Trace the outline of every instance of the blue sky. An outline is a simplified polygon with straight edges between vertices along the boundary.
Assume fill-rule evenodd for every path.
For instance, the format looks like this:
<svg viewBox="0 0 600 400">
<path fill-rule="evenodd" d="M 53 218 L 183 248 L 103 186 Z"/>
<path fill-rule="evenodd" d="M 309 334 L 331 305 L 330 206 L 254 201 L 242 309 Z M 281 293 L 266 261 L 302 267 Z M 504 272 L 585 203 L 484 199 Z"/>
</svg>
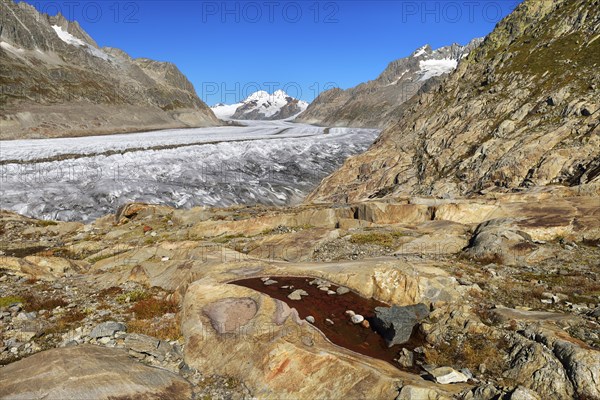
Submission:
<svg viewBox="0 0 600 400">
<path fill-rule="evenodd" d="M 426 43 L 435 48 L 455 42 L 465 44 L 473 38 L 488 35 L 499 20 L 511 12 L 521 0 L 507 0 L 341 1 L 296 1 L 276 0 L 254 1 L 180 1 L 152 0 L 146 1 L 26 0 L 40 10 L 53 15 L 60 11 L 68 18 L 76 20 L 101 45 L 121 48 L 134 57 L 144 57 L 175 63 L 194 85 L 199 96 L 210 105 L 220 102 L 232 103 L 240 100 L 259 88 L 265 90 L 284 89 L 291 95 L 310 101 L 322 90 L 332 87 L 348 88 L 377 77 L 391 61 L 408 55 Z"/>
</svg>

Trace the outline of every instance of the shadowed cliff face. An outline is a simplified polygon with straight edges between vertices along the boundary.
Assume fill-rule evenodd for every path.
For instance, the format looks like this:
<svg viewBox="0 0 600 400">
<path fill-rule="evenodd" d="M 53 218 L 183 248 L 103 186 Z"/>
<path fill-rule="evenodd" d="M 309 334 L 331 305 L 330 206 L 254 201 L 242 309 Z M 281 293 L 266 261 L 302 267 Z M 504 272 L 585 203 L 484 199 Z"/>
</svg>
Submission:
<svg viewBox="0 0 600 400">
<path fill-rule="evenodd" d="M 428 45 L 416 50 L 413 54 L 408 57 L 396 60 L 390 63 L 377 79 L 359 85 L 346 91 L 336 88 L 323 92 L 296 120 L 300 122 L 331 126 L 385 127 L 388 122 L 397 120 L 396 114 L 401 104 L 409 99 L 431 80 L 453 70 L 461 59 L 465 57 L 481 43 L 482 39 L 475 39 L 465 46 L 455 44 L 434 50 Z"/>
<path fill-rule="evenodd" d="M 457 70 L 436 86 L 417 95 L 399 108 L 397 122 L 387 128 L 370 150 L 359 156 L 349 159 L 341 169 L 329 177 L 308 197 L 308 201 L 354 201 L 367 198 L 389 197 L 407 193 L 439 196 L 472 194 L 477 192 L 523 190 L 535 186 L 558 185 L 597 185 L 600 180 L 600 140 L 599 119 L 600 77 L 598 65 L 600 58 L 600 8 L 597 1 L 525 1 L 486 38 L 483 44 L 459 64 Z"/>
<path fill-rule="evenodd" d="M 3 88 L 0 118 L 3 139 L 35 137 L 84 135 L 177 127 L 218 125 L 219 121 L 212 112 L 198 97 L 191 83 L 173 64 L 145 59 L 132 59 L 120 49 L 99 48 L 92 38 L 85 33 L 77 23 L 68 21 L 60 14 L 54 17 L 38 13 L 31 5 L 9 1 L 0 1 L 0 82 Z"/>
</svg>

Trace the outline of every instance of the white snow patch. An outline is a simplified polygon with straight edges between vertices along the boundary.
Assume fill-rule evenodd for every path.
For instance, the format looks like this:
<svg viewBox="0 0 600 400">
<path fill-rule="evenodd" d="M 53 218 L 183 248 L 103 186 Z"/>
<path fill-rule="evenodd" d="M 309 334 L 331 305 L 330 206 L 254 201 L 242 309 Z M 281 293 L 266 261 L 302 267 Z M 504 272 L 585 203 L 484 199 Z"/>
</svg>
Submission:
<svg viewBox="0 0 600 400">
<path fill-rule="evenodd" d="M 420 67 L 422 75 L 419 81 L 424 81 L 436 76 L 439 76 L 452 71 L 456 68 L 458 64 L 458 60 L 448 59 L 442 59 L 440 60 L 432 59 L 428 60 L 420 61 Z"/>
<path fill-rule="evenodd" d="M 241 103 L 230 104 L 232 105 L 224 104 L 218 104 L 212 107 L 211 108 L 213 112 L 218 118 L 222 119 L 226 119 L 231 118 L 237 109 L 239 107 L 243 104 Z"/>
<path fill-rule="evenodd" d="M 90 45 L 66 31 L 62 27 L 55 25 L 51 26 L 55 31 L 60 39 L 66 43 L 78 47 L 85 47 L 88 52 L 94 56 L 105 60 L 109 60 L 109 56 L 104 52 Z"/>
<path fill-rule="evenodd" d="M 416 51 L 413 55 L 415 58 L 420 56 L 426 53 L 427 44 Z"/>
<path fill-rule="evenodd" d="M 87 44 L 85 42 L 66 31 L 61 27 L 56 25 L 51 26 L 55 31 L 60 39 L 66 43 L 77 47 L 82 46 L 86 46 Z"/>
</svg>

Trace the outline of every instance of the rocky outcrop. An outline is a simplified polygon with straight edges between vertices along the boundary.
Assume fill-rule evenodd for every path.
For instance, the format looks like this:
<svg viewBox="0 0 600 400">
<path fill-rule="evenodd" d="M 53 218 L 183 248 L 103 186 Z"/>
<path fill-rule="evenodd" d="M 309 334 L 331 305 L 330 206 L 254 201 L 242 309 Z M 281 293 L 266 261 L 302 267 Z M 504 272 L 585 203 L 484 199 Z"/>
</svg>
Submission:
<svg viewBox="0 0 600 400">
<path fill-rule="evenodd" d="M 337 398 L 341 397 L 362 398 L 394 398 L 398 395 L 397 381 L 449 397 L 448 392 L 441 386 L 425 382 L 393 368 L 387 363 L 374 359 L 357 360 L 353 353 L 332 344 L 310 324 L 300 319 L 296 310 L 278 300 L 243 287 L 220 283 L 211 278 L 204 278 L 193 283 L 186 292 L 183 308 L 183 333 L 186 340 L 185 353 L 185 363 L 199 370 L 221 373 L 225 371 L 235 377 L 243 377 L 253 395 L 263 397 L 286 397 Z M 311 379 L 306 379 L 306 373 L 311 373 Z"/>
<path fill-rule="evenodd" d="M 413 96 L 421 89 L 426 91 L 438 77 L 452 71 L 457 65 L 459 61 L 465 57 L 481 43 L 482 39 L 476 39 L 464 46 L 454 44 L 434 50 L 428 45 L 416 50 L 411 56 L 392 61 L 378 78 L 347 90 L 336 88 L 325 91 L 318 96 L 295 121 L 328 126 L 385 127 L 389 121 L 395 121 L 397 112 L 402 104 Z"/>
<path fill-rule="evenodd" d="M 2 368 L 0 379 L 0 397 L 17 399 L 34 398 L 54 399 L 77 398 L 111 399 L 120 398 L 146 398 L 150 399 L 171 398 L 191 398 L 192 392 L 190 384 L 175 374 L 164 370 L 143 365 L 129 358 L 126 351 L 87 345 L 45 351 Z"/>
<path fill-rule="evenodd" d="M 116 213 L 86 224 L 34 220 L 8 212 L 0 212 L 0 323 L 3 333 L 0 343 L 0 361 L 9 367 L 49 347 L 93 345 L 122 349 L 138 361 L 168 370 L 190 381 L 195 398 L 212 393 L 236 393 L 250 396 L 418 398 L 480 400 L 494 398 L 552 398 L 551 391 L 565 398 L 596 398 L 598 335 L 599 228 L 597 196 L 573 196 L 567 188 L 555 192 L 499 194 L 450 200 L 416 197 L 342 205 L 306 205 L 288 208 L 250 207 L 176 209 L 144 204 L 127 204 Z M 377 313 L 396 337 L 412 335 L 407 343 L 389 348 L 377 330 Z M 524 244 L 536 246 L 511 260 L 502 252 Z M 392 311 L 423 302 L 406 315 Z M 260 289 L 240 283 L 254 280 Z M 479 257 L 479 250 L 499 257 Z M 356 343 L 343 342 L 356 333 Z M 441 239 L 452 246 L 439 247 Z M 384 356 L 371 352 L 377 346 Z M 123 372 L 122 380 L 134 379 Z"/>
<path fill-rule="evenodd" d="M 538 247 L 532 241 L 531 237 L 511 223 L 510 219 L 493 219 L 485 222 L 479 225 L 475 231 L 470 243 L 467 251 L 471 257 L 486 262 L 497 262 L 509 265 L 514 265 L 524 260 L 529 253 Z"/>
<path fill-rule="evenodd" d="M 364 154 L 348 159 L 342 168 L 324 180 L 306 201 L 352 202 L 370 198 L 389 198 L 408 193 L 444 197 L 491 192 L 530 191 L 536 187 L 561 185 L 565 186 L 598 185 L 600 178 L 598 163 L 600 144 L 598 101 L 600 94 L 600 77 L 595 64 L 600 52 L 598 7 L 588 1 L 526 1 L 500 23 L 478 48 L 473 51 L 433 90 L 416 96 L 401 106 L 396 122 L 385 129 L 377 142 Z"/>
<path fill-rule="evenodd" d="M 570 398 L 575 397 L 596 399 L 600 398 L 600 388 L 598 384 L 600 376 L 600 359 L 598 351 L 587 348 L 571 338 L 554 332 L 551 327 L 543 327 L 532 325 L 525 330 L 521 332 L 522 337 L 513 336 L 514 345 L 511 352 L 511 368 L 506 372 L 506 376 L 533 390 L 542 397 L 555 396 L 562 398 Z"/>
<path fill-rule="evenodd" d="M 90 36 L 85 33 L 78 23 L 66 20 L 62 15 L 52 16 L 41 14 L 25 2 L 16 3 L 9 0 L 0 2 L 0 82 L 3 88 L 0 117 L 0 127 L 3 139 L 88 135 L 170 128 L 212 126 L 220 123 L 209 108 L 198 97 L 191 83 L 173 64 L 145 59 L 133 59 L 121 50 L 112 48 L 99 48 Z"/>
</svg>

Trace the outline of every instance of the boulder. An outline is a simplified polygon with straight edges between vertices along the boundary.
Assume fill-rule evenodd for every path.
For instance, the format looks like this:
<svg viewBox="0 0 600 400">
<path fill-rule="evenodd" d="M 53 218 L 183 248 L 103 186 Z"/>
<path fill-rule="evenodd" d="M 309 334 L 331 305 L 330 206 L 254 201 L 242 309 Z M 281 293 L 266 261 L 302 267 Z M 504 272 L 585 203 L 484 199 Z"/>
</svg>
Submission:
<svg viewBox="0 0 600 400">
<path fill-rule="evenodd" d="M 414 328 L 418 322 L 429 315 L 429 309 L 424 303 L 400 307 L 399 306 L 385 307 L 375 307 L 375 313 L 376 315 L 373 321 L 373 326 L 384 338 L 389 347 L 398 344 L 406 343 L 410 338 Z"/>
<path fill-rule="evenodd" d="M 126 326 L 125 324 L 113 321 L 107 321 L 95 326 L 90 333 L 89 337 L 95 338 L 99 338 L 106 337 L 114 335 L 118 331 L 126 331 Z"/>
<path fill-rule="evenodd" d="M 478 226 L 468 246 L 467 253 L 475 259 L 487 262 L 494 262 L 509 265 L 515 265 L 537 247 L 532 241 L 530 236 L 515 225 L 515 220 L 508 218 L 502 218 L 486 221 Z"/>
<path fill-rule="evenodd" d="M 414 364 L 414 353 L 411 351 L 405 348 L 403 348 L 398 355 L 398 357 L 396 360 L 399 364 L 401 366 L 407 368 L 411 368 Z"/>
<path fill-rule="evenodd" d="M 462 398 L 465 400 L 489 400 L 494 399 L 501 398 L 502 391 L 501 391 L 492 384 L 485 384 L 473 388 L 464 394 Z"/>
<path fill-rule="evenodd" d="M 522 386 L 518 386 L 511 394 L 510 396 L 510 400 L 540 400 L 540 397 L 534 392 L 533 391 Z"/>
<path fill-rule="evenodd" d="M 544 345 L 521 338 L 514 337 L 515 345 L 511 348 L 510 359 L 510 369 L 504 372 L 504 376 L 518 384 L 534 391 L 543 398 L 562 398 L 567 399 L 574 398 L 574 389 L 561 362 L 555 358 L 552 352 Z"/>
<path fill-rule="evenodd" d="M 461 372 L 457 371 L 450 367 L 439 367 L 429 371 L 430 375 L 434 378 L 437 383 L 442 384 L 449 384 L 467 382 L 469 378 Z"/>
<path fill-rule="evenodd" d="M 396 400 L 413 400 L 417 399 L 430 400 L 451 400 L 447 395 L 443 394 L 436 390 L 431 388 L 420 387 L 409 385 L 405 385 L 401 390 Z"/>
<path fill-rule="evenodd" d="M 141 334 L 130 334 L 125 337 L 124 343 L 126 347 L 135 352 L 150 355 L 162 361 L 165 357 L 167 353 L 171 350 L 172 346 L 166 342 L 153 337 Z"/>
<path fill-rule="evenodd" d="M 23 259 L 27 263 L 21 267 L 22 272 L 29 274 L 35 278 L 52 281 L 68 273 L 77 271 L 78 269 L 76 265 L 67 259 L 59 257 L 47 256 L 28 256 Z"/>
<path fill-rule="evenodd" d="M 190 384 L 177 375 L 165 370 L 150 367 L 134 361 L 123 350 L 87 345 L 54 349 L 42 352 L 3 367 L 0 376 L 0 398 L 23 399 L 46 399 L 50 400 L 69 399 L 90 399 L 101 400 L 134 398 L 155 399 L 167 398 L 172 399 L 188 399 L 193 397 Z"/>
</svg>

